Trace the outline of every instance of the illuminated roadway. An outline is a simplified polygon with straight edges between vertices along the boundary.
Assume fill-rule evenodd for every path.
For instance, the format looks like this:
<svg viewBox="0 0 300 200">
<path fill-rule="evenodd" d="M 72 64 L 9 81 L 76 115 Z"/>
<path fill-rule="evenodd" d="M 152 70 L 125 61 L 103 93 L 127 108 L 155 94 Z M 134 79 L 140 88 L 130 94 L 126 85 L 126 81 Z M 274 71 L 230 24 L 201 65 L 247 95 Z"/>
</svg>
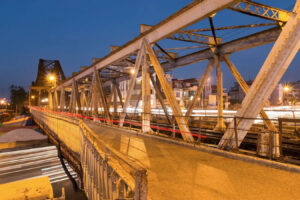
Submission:
<svg viewBox="0 0 300 200">
<path fill-rule="evenodd" d="M 102 138 L 108 145 L 122 153 L 132 158 L 144 166 L 148 172 L 148 193 L 151 200 L 173 199 L 177 200 L 190 199 L 229 199 L 227 200 L 254 199 L 278 200 L 287 199 L 299 199 L 300 193 L 300 174 L 285 171 L 237 160 L 199 151 L 186 147 L 161 141 L 153 138 L 140 136 L 118 128 L 104 127 L 87 121 L 88 126 Z"/>
</svg>

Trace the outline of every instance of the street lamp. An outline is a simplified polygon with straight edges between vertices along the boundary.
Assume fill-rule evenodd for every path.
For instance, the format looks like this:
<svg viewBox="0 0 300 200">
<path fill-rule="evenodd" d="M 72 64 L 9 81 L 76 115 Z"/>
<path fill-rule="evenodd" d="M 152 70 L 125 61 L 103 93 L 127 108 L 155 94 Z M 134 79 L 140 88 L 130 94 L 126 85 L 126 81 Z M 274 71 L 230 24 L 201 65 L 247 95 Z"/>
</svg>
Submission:
<svg viewBox="0 0 300 200">
<path fill-rule="evenodd" d="M 35 96 L 33 95 L 32 94 L 31 99 L 35 99 Z"/>
<path fill-rule="evenodd" d="M 284 102 L 288 102 L 288 93 L 291 92 L 292 88 L 290 85 L 284 85 L 283 88 L 283 105 L 284 103 Z"/>
<path fill-rule="evenodd" d="M 135 73 L 135 69 L 133 68 L 130 69 L 130 74 L 134 75 L 133 74 Z"/>
<path fill-rule="evenodd" d="M 54 80 L 55 82 L 55 76 L 53 75 L 49 75 L 48 77 L 49 81 L 53 82 Z"/>
<path fill-rule="evenodd" d="M 289 93 L 287 92 L 291 91 L 291 87 L 288 85 L 286 85 L 283 87 L 283 91 L 286 93 Z"/>
</svg>

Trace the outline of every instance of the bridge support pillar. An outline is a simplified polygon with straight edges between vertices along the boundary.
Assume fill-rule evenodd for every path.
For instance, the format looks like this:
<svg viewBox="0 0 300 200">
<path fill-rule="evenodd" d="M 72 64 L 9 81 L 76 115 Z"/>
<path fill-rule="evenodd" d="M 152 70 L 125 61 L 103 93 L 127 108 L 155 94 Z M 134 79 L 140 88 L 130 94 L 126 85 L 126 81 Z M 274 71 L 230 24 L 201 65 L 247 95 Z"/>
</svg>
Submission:
<svg viewBox="0 0 300 200">
<path fill-rule="evenodd" d="M 86 112 L 87 106 L 87 102 L 86 93 L 84 88 L 82 88 L 80 92 L 80 103 L 82 108 L 82 112 Z"/>
<path fill-rule="evenodd" d="M 224 121 L 223 114 L 223 75 L 221 70 L 220 61 L 220 57 L 219 55 L 215 55 L 216 68 L 217 84 L 217 98 L 218 112 L 218 116 L 217 125 L 215 129 L 215 130 L 224 131 L 226 128 Z"/>
<path fill-rule="evenodd" d="M 65 107 L 65 91 L 63 86 L 60 91 L 60 111 L 64 111 Z"/>
<path fill-rule="evenodd" d="M 38 107 L 40 107 L 41 99 L 41 90 L 38 90 L 38 105 L 37 103 Z"/>
<path fill-rule="evenodd" d="M 149 64 L 147 61 L 146 55 L 145 57 L 144 55 L 142 70 L 142 131 L 145 133 L 150 133 L 151 131 L 150 123 L 151 117 L 151 94 L 150 81 Z M 143 49 L 142 49 L 143 51 L 145 50 Z"/>
<path fill-rule="evenodd" d="M 58 106 L 59 104 L 57 90 L 54 90 L 54 102 L 53 100 L 54 104 L 53 108 L 54 106 L 54 110 L 58 110 Z"/>
<path fill-rule="evenodd" d="M 31 106 L 31 89 L 29 89 L 28 94 L 28 105 Z"/>
<path fill-rule="evenodd" d="M 77 80 L 73 79 L 72 84 L 72 90 L 70 104 L 70 109 L 69 107 L 70 112 L 79 113 L 81 113 L 81 107 L 79 95 L 77 82 L 75 81 Z"/>
<path fill-rule="evenodd" d="M 116 117 L 117 115 L 117 109 L 118 105 L 117 102 L 118 104 L 117 99 L 117 92 L 116 87 L 115 80 L 113 80 L 112 91 L 111 90 L 112 94 L 112 98 L 114 99 L 112 99 L 113 103 L 112 101 L 113 105 L 113 116 Z"/>
<path fill-rule="evenodd" d="M 53 108 L 53 96 L 51 90 L 49 90 L 48 93 L 48 105 L 50 110 L 54 109 Z"/>
</svg>

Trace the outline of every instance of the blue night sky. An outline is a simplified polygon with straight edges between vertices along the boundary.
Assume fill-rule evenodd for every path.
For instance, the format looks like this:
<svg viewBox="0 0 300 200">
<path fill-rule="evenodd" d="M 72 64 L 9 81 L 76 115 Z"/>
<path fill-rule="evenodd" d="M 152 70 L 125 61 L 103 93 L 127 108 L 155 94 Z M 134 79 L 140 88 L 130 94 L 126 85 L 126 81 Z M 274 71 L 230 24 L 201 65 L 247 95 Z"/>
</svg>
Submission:
<svg viewBox="0 0 300 200">
<path fill-rule="evenodd" d="M 9 86 L 13 84 L 23 86 L 27 89 L 36 77 L 39 58 L 60 60 L 61 64 L 66 75 L 70 76 L 72 72 L 78 71 L 81 66 L 90 66 L 92 57 L 102 57 L 109 53 L 109 45 L 122 45 L 139 34 L 139 24 L 147 24 L 154 25 L 188 4 L 192 0 L 153 0 L 149 1 L 143 0 L 116 0 L 112 1 L 102 0 L 0 0 L 0 97 L 9 96 Z M 253 79 L 264 61 L 272 45 L 260 47 L 234 54 L 231 58 L 245 79 Z M 214 18 L 215 26 L 235 25 L 266 22 L 265 20 L 225 10 Z M 203 62 L 175 70 L 172 75 L 179 78 L 201 77 L 207 62 Z M 282 81 L 291 81 L 298 80 L 299 68 L 296 62 L 300 60 L 298 55 L 284 77 Z M 286 9 L 292 9 L 295 0 L 263 0 L 259 2 Z M 238 30 L 234 32 L 217 32 L 217 36 L 224 37 L 225 42 L 234 37 L 239 37 L 252 32 Z M 224 74 L 224 87 L 229 88 L 233 83 L 233 78 L 223 64 Z M 192 27 L 204 28 L 208 27 L 207 20 Z M 168 42 L 162 42 L 161 45 L 165 47 Z"/>
</svg>

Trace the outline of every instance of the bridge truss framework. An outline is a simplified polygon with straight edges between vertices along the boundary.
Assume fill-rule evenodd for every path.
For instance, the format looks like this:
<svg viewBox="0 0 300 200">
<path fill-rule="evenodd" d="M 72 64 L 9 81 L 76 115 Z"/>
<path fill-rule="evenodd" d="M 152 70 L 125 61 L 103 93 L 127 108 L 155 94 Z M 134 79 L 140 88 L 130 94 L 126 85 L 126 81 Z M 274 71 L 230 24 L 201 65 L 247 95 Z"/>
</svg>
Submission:
<svg viewBox="0 0 300 200">
<path fill-rule="evenodd" d="M 189 118 L 195 106 L 196 101 L 203 91 L 204 85 L 212 71 L 216 66 L 217 86 L 218 120 L 216 128 L 214 129 L 225 132 L 218 146 L 222 149 L 233 149 L 239 147 L 258 114 L 263 118 L 267 132 L 275 133 L 272 139 L 274 148 L 272 151 L 273 157 L 280 157 L 278 131 L 263 109 L 269 97 L 289 66 L 298 51 L 300 44 L 300 27 L 299 23 L 300 13 L 300 1 L 297 1 L 292 12 L 286 11 L 247 0 L 240 1 L 236 0 L 196 0 L 155 26 L 140 25 L 140 35 L 121 47 L 111 47 L 111 53 L 100 59 L 93 59 L 93 64 L 69 78 L 56 85 L 49 90 L 49 108 L 54 110 L 67 111 L 73 113 L 87 113 L 96 117 L 99 113 L 99 106 L 107 124 L 112 124 L 117 110 L 117 103 L 121 103 L 122 111 L 119 120 L 119 126 L 123 126 L 127 113 L 127 109 L 138 77 L 142 77 L 141 97 L 142 101 L 142 132 L 151 133 L 150 123 L 151 119 L 150 84 L 154 86 L 157 97 L 169 121 L 169 113 L 162 97 L 165 96 L 184 140 L 194 142 L 195 138 L 192 134 L 188 125 Z M 166 75 L 168 71 L 191 64 L 200 62 L 208 60 L 208 64 L 200 81 L 195 95 L 192 101 L 188 106 L 184 116 L 176 99 Z M 275 43 L 254 81 L 251 87 L 249 87 L 230 58 L 231 54 L 244 50 L 264 45 L 275 41 Z M 223 112 L 223 75 L 221 69 L 221 61 L 225 63 L 244 92 L 245 96 L 241 107 L 236 114 L 238 120 L 230 123 L 227 128 L 224 123 Z M 216 13 L 228 9 L 249 15 L 254 16 L 272 21 L 272 23 L 246 25 L 226 27 L 214 27 L 213 21 Z M 162 40 L 173 40 L 203 45 L 203 47 L 198 51 L 178 57 L 174 53 L 166 51 L 157 43 Z M 227 42 L 222 42 L 222 38 L 217 37 L 216 30 L 222 30 L 244 28 L 262 27 L 263 26 L 271 26 L 271 28 L 240 38 Z M 186 27 L 208 18 L 210 23 L 210 28 L 191 30 Z M 129 80 L 129 87 L 123 103 L 119 85 L 121 80 Z M 108 96 L 104 88 L 105 84 L 112 84 L 112 91 Z M 132 74 L 128 73 L 127 68 L 134 69 Z M 212 35 L 202 34 L 206 31 L 211 31 Z M 161 85 L 162 91 L 158 90 L 157 84 Z M 153 79 L 153 74 L 157 75 L 157 80 Z M 114 112 L 109 112 L 112 105 Z M 70 92 L 70 98 L 65 94 Z"/>
</svg>

